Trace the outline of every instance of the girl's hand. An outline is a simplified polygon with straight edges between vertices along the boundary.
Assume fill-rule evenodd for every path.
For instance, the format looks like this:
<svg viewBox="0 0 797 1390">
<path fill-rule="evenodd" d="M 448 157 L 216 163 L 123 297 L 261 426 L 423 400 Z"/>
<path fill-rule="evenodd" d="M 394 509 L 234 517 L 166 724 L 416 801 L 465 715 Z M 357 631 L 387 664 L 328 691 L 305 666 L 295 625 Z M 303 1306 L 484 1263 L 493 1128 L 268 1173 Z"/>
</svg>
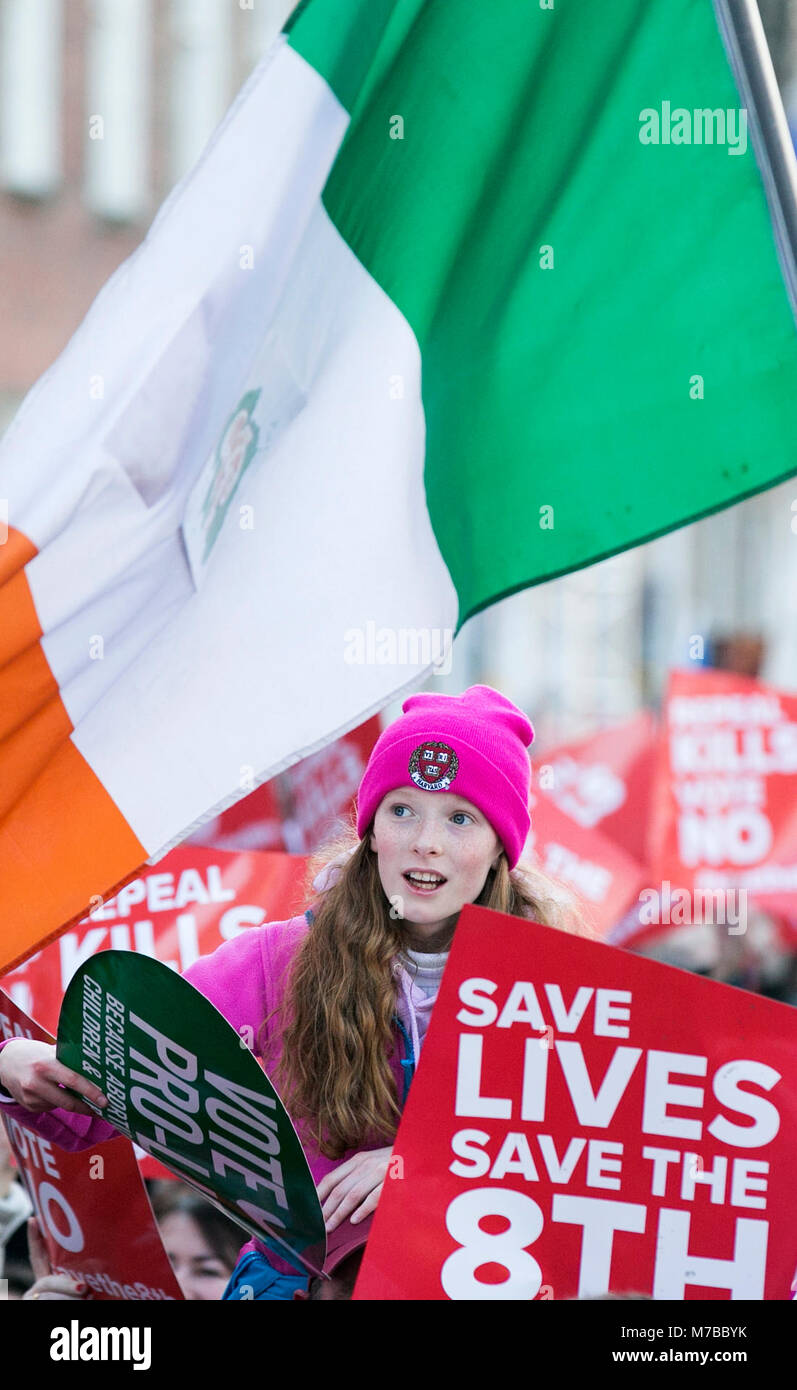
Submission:
<svg viewBox="0 0 797 1390">
<path fill-rule="evenodd" d="M 65 1299 L 72 1300 L 81 1299 L 87 1296 L 86 1285 L 77 1281 L 68 1274 L 54 1274 L 51 1269 L 44 1242 L 36 1218 L 30 1218 L 27 1224 L 28 1246 L 31 1265 L 36 1281 L 23 1295 L 23 1300 L 42 1299 L 48 1300 Z"/>
<path fill-rule="evenodd" d="M 43 1278 L 52 1274 L 51 1267 L 45 1243 L 36 1217 L 32 1215 L 27 1222 L 27 1235 L 29 1258 L 34 1277 L 37 1282 Z"/>
<path fill-rule="evenodd" d="M 0 1125 L 0 1201 L 6 1200 L 18 1175 L 13 1156 L 5 1131 L 4 1127 Z"/>
<path fill-rule="evenodd" d="M 98 1087 L 56 1060 L 56 1049 L 54 1045 L 27 1039 L 12 1039 L 0 1053 L 0 1083 L 20 1105 L 35 1114 L 57 1108 L 94 1117 L 96 1112 L 61 1087 L 68 1086 L 101 1107 L 107 1105 L 107 1100 Z"/>
<path fill-rule="evenodd" d="M 46 1300 L 81 1300 L 87 1297 L 86 1285 L 77 1283 L 71 1276 L 64 1274 L 51 1274 L 42 1277 L 24 1293 L 23 1300 L 41 1299 Z"/>
<path fill-rule="evenodd" d="M 377 1205 L 392 1154 L 392 1146 L 357 1153 L 323 1178 L 317 1188 L 328 1235 L 349 1216 L 354 1225 L 374 1211 Z"/>
</svg>

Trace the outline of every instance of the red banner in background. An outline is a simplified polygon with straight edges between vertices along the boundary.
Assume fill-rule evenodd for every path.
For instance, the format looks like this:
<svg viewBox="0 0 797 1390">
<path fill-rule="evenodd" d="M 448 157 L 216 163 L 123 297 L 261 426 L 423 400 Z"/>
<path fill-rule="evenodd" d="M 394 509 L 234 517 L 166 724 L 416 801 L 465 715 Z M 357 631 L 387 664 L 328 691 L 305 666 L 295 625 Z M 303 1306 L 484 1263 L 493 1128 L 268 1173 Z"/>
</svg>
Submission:
<svg viewBox="0 0 797 1390">
<path fill-rule="evenodd" d="M 644 711 L 633 719 L 576 741 L 558 746 L 534 759 L 534 788 L 585 830 L 596 830 L 641 864 L 646 860 L 646 837 L 651 785 L 655 766 L 657 743 L 656 718 L 648 711 Z"/>
<path fill-rule="evenodd" d="M 95 953 L 109 949 L 131 950 L 159 959 L 182 974 L 199 956 L 205 955 L 249 927 L 291 917 L 304 909 L 307 857 L 280 853 L 231 853 L 183 845 L 167 854 L 159 863 L 128 884 L 85 919 L 1 979 L 2 987 L 18 1006 L 55 1031 L 64 992 L 78 966 Z M 155 1160 L 139 1151 L 142 1172 L 148 1177 L 173 1178 L 172 1174 Z"/>
<path fill-rule="evenodd" d="M 632 1292 L 663 1300 L 788 1299 L 797 1261 L 793 1194 L 797 1133 L 797 1010 L 610 947 L 469 905 L 462 912 L 418 1069 L 404 1112 L 355 1291 L 356 1300 L 549 1300 Z"/>
<path fill-rule="evenodd" d="M 374 716 L 356 729 L 290 768 L 277 779 L 283 818 L 283 831 L 286 849 L 294 853 L 313 853 L 348 817 L 372 749 L 381 731 L 380 717 Z"/>
<path fill-rule="evenodd" d="M 787 920 L 797 914 L 797 699 L 751 679 L 721 671 L 676 671 L 671 675 L 655 776 L 650 833 L 650 883 L 661 901 L 641 908 L 639 924 L 632 924 L 624 939 L 636 942 L 683 924 L 736 920 L 748 900 Z"/>
<path fill-rule="evenodd" d="M 182 1300 L 183 1296 L 165 1252 L 130 1141 L 123 1137 L 98 1145 L 93 1149 L 71 1154 L 3 1114 L 2 1105 L 0 1111 L 14 1157 L 31 1199 L 53 1272 L 67 1274 L 87 1284 L 93 1299 L 101 1301 Z M 24 1036 L 51 1043 L 55 1040 L 0 989 L 0 1041 Z"/>
<path fill-rule="evenodd" d="M 372 748 L 381 730 L 379 717 L 375 716 L 320 751 L 305 758 L 251 793 L 200 828 L 187 843 L 233 850 L 287 850 L 293 853 L 313 853 L 347 819 Z"/>
<path fill-rule="evenodd" d="M 584 828 L 551 801 L 540 795 L 531 800 L 532 829 L 526 845 L 533 850 L 543 872 L 571 890 L 575 895 L 583 915 L 600 935 L 604 935 L 622 916 L 637 896 L 644 880 L 642 867 L 613 842 L 595 830 Z"/>
<path fill-rule="evenodd" d="M 192 845 L 222 849 L 229 851 L 285 851 L 281 813 L 275 778 L 254 790 L 219 815 L 206 822 L 183 843 L 187 846 Z"/>
<path fill-rule="evenodd" d="M 288 918 L 304 909 L 307 858 L 281 853 L 231 853 L 181 845 L 69 931 L 2 978 L 2 988 L 26 1011 L 55 1031 L 63 993 L 78 966 L 95 953 L 108 948 L 134 950 L 165 962 L 182 973 L 201 955 L 205 955 L 250 926 Z"/>
</svg>

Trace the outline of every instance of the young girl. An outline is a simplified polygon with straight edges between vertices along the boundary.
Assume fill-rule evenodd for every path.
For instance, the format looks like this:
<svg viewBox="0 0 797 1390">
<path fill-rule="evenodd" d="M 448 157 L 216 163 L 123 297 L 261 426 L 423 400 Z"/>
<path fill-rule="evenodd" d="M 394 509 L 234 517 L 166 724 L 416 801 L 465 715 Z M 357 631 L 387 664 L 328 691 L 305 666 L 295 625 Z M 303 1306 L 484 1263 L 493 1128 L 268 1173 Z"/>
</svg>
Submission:
<svg viewBox="0 0 797 1390">
<path fill-rule="evenodd" d="M 338 844 L 326 885 L 303 916 L 246 930 L 185 972 L 243 1037 L 251 1037 L 299 1132 L 318 1189 L 328 1233 L 347 1220 L 356 1225 L 374 1212 L 386 1174 L 399 1118 L 416 1067 L 461 907 L 470 902 L 558 927 L 567 925 L 552 899 L 535 891 L 534 873 L 516 869 L 530 826 L 529 801 L 531 724 L 519 708 L 491 687 L 476 685 L 460 696 L 421 692 L 405 699 L 402 716 L 380 734 L 357 792 L 357 847 L 343 855 Z M 38 1132 L 69 1149 L 99 1143 L 116 1132 L 58 1087 L 68 1085 L 97 1104 L 105 1103 L 97 1088 L 56 1061 L 53 1049 L 39 1043 L 13 1039 L 0 1050 L 0 1083 L 28 1125 L 35 1111 Z M 288 1299 L 307 1279 L 255 1240 L 244 1247 L 224 1298 Z"/>
</svg>

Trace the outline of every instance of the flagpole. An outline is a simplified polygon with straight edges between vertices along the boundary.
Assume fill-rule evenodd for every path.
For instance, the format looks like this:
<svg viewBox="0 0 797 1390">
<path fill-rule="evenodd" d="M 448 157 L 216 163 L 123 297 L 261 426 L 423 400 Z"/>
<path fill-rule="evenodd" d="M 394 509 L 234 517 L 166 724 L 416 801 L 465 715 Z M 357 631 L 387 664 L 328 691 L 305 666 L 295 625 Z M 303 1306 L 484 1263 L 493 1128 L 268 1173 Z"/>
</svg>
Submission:
<svg viewBox="0 0 797 1390">
<path fill-rule="evenodd" d="M 777 249 L 793 312 L 797 319 L 797 162 L 758 7 L 756 0 L 714 0 L 715 12 L 741 97 L 748 111 L 748 123 L 771 214 Z"/>
</svg>

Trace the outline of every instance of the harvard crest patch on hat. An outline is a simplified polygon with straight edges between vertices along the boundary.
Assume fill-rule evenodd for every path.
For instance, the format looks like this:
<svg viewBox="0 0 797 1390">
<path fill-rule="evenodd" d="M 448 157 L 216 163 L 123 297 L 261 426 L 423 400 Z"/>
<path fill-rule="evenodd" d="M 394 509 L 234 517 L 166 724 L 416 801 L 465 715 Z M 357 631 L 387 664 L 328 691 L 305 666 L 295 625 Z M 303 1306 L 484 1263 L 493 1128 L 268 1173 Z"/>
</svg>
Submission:
<svg viewBox="0 0 797 1390">
<path fill-rule="evenodd" d="M 452 747 L 446 743 L 429 741 L 419 744 L 412 753 L 408 768 L 411 779 L 422 790 L 447 790 L 458 773 L 458 758 Z"/>
</svg>

